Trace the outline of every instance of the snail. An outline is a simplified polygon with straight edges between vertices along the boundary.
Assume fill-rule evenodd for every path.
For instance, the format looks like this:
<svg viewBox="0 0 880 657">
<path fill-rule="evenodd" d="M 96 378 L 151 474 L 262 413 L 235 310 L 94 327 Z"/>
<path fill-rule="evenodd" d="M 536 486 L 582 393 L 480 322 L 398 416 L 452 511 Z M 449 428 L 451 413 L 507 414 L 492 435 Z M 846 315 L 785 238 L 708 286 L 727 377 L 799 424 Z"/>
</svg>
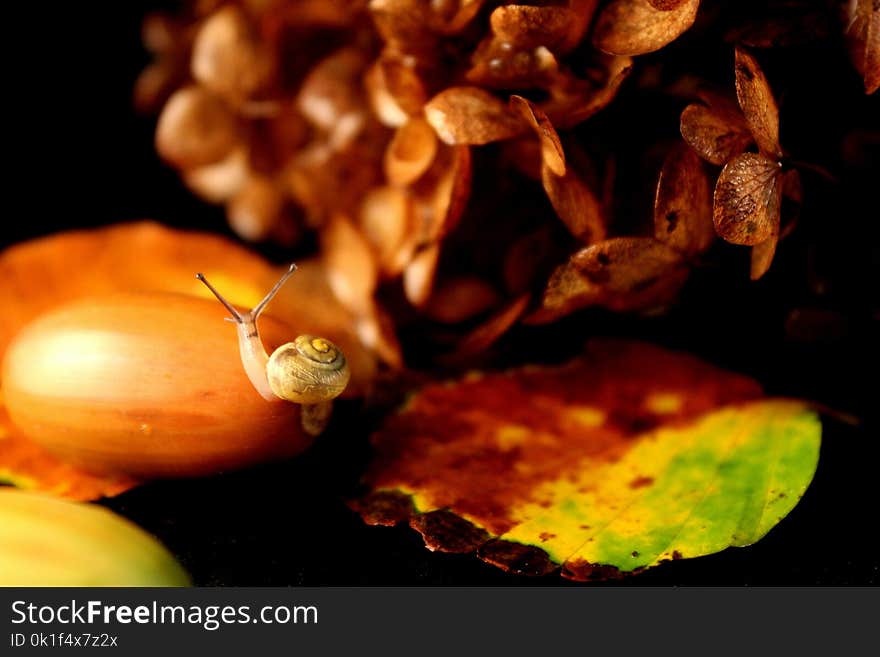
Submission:
<svg viewBox="0 0 880 657">
<path fill-rule="evenodd" d="M 289 343 L 290 327 L 262 312 L 295 269 L 292 265 L 258 305 L 249 312 L 240 312 L 212 289 L 237 324 L 239 342 L 224 324 L 220 306 L 211 299 L 173 292 L 126 292 L 81 298 L 45 311 L 20 329 L 9 343 L 2 363 L 2 394 L 8 416 L 17 431 L 63 459 L 90 471 L 146 479 L 174 476 L 199 476 L 292 456 L 308 447 L 327 422 L 332 402 L 349 380 L 349 368 L 340 349 L 328 340 L 304 335 Z M 269 347 L 280 346 L 267 356 L 260 333 Z"/>
<path fill-rule="evenodd" d="M 296 270 L 296 264 L 291 264 L 287 271 L 260 302 L 249 312 L 241 313 L 218 292 L 201 272 L 195 277 L 203 283 L 233 316 L 225 319 L 236 324 L 241 361 L 249 380 L 260 395 L 269 403 L 283 400 L 302 404 L 302 425 L 307 434 L 317 435 L 325 428 L 332 409 L 332 400 L 344 391 L 350 377 L 350 372 L 343 353 L 335 344 L 326 339 L 310 335 L 301 335 L 274 350 L 271 356 L 267 355 L 259 335 L 257 321 L 261 313 L 287 280 Z"/>
</svg>

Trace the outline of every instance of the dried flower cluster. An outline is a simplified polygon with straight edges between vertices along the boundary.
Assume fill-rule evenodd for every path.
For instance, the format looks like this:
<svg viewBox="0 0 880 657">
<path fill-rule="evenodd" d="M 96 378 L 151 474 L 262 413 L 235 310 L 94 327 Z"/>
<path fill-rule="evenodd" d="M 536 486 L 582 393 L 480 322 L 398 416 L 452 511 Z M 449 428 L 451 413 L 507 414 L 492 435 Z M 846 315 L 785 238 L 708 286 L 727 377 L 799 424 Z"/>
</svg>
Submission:
<svg viewBox="0 0 880 657">
<path fill-rule="evenodd" d="M 333 292 L 356 318 L 360 339 L 392 365 L 403 362 L 395 331 L 410 321 L 426 318 L 448 331 L 455 356 L 479 352 L 519 320 L 545 323 L 592 304 L 616 310 L 660 309 L 674 298 L 693 267 L 719 234 L 727 242 L 752 246 L 752 278 L 760 278 L 770 266 L 779 239 L 792 220 L 782 210 L 784 198 L 800 204 L 800 178 L 780 145 L 777 101 L 753 51 L 830 29 L 826 20 L 798 1 L 768 3 L 795 17 L 740 26 L 731 37 L 736 97 L 693 84 L 679 125 L 685 142 L 667 145 L 656 188 L 653 222 L 618 218 L 614 159 L 588 153 L 575 131 L 612 102 L 642 55 L 660 50 L 690 30 L 703 13 L 699 0 L 562 0 L 524 4 L 484 0 L 191 0 L 180 16 L 154 15 L 145 22 L 144 41 L 157 58 L 139 79 L 135 96 L 140 109 L 161 110 L 156 131 L 156 149 L 194 192 L 210 202 L 225 204 L 230 225 L 244 239 L 292 244 L 306 231 L 316 231 Z M 853 62 L 870 94 L 880 85 L 880 8 L 875 0 L 852 0 L 836 5 Z M 705 162 L 722 168 L 714 185 Z"/>
</svg>

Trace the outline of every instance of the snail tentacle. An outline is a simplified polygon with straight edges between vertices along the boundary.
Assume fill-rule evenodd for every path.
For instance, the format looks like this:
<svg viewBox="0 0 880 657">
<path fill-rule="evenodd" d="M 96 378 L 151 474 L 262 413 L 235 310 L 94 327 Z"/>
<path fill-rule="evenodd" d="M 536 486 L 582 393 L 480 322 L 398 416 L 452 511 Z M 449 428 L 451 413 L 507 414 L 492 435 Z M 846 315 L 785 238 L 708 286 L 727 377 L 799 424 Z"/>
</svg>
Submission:
<svg viewBox="0 0 880 657">
<path fill-rule="evenodd" d="M 232 315 L 228 320 L 233 321 L 236 325 L 241 361 L 249 380 L 260 395 L 267 401 L 279 401 L 279 397 L 272 391 L 266 375 L 269 356 L 266 352 L 259 335 L 256 320 L 258 315 L 279 289 L 280 285 L 276 285 L 254 310 L 243 313 L 239 311 L 214 288 L 201 272 L 195 276 L 205 285 Z M 284 282 L 294 269 L 290 269 L 280 282 Z"/>
<path fill-rule="evenodd" d="M 229 311 L 233 317 L 227 319 L 236 323 L 241 360 L 249 379 L 257 391 L 268 401 L 285 400 L 302 405 L 302 421 L 305 431 L 313 435 L 320 433 L 329 419 L 332 401 L 345 389 L 351 375 L 344 355 L 338 347 L 328 340 L 311 335 L 302 335 L 276 349 L 271 356 L 267 355 L 257 330 L 257 318 L 297 268 L 292 264 L 259 303 L 249 312 L 239 312 L 200 274 L 196 275 Z"/>
</svg>

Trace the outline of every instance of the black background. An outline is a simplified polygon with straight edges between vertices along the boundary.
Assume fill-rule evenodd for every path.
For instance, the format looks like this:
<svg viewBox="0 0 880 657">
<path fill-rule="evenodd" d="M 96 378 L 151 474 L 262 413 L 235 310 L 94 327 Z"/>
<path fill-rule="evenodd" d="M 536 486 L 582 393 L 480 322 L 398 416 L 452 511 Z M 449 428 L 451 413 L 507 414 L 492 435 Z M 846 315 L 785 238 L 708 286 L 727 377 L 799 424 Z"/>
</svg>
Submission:
<svg viewBox="0 0 880 657">
<path fill-rule="evenodd" d="M 807 175 L 805 213 L 793 238 L 785 241 L 770 273 L 757 284 L 748 281 L 745 251 L 721 244 L 716 255 L 724 267 L 708 267 L 691 278 L 679 305 L 665 318 L 641 319 L 589 311 L 545 329 L 520 329 L 507 339 L 506 348 L 527 359 L 536 358 L 535 337 L 552 337 L 562 358 L 590 335 L 627 335 L 690 351 L 758 378 L 770 393 L 812 399 L 862 419 L 857 429 L 827 417 L 818 473 L 803 500 L 777 528 L 755 546 L 664 565 L 620 585 L 784 585 L 877 584 L 880 579 L 880 550 L 873 535 L 877 519 L 876 371 L 878 230 L 876 149 L 868 167 L 848 168 L 838 153 L 843 134 L 855 127 L 878 130 L 878 99 L 865 97 L 842 49 L 823 44 L 785 49 L 762 59 L 782 105 L 782 142 L 799 145 L 798 157 L 826 166 L 840 177 L 838 185 Z M 104 1 L 32 3 L 5 12 L 5 168 L 7 172 L 2 240 L 6 244 L 63 229 L 151 217 L 172 226 L 202 228 L 229 235 L 222 211 L 196 200 L 153 152 L 153 118 L 137 116 L 131 108 L 131 85 L 149 58 L 139 43 L 142 14 L 161 3 Z M 199 585 L 323 585 L 572 584 L 555 576 L 533 579 L 511 577 L 471 556 L 429 553 L 411 529 L 367 527 L 342 501 L 356 492 L 358 476 L 370 454 L 367 438 L 376 417 L 361 412 L 357 401 L 341 404 L 330 429 L 310 451 L 294 460 L 198 481 L 153 482 L 104 503 L 156 534 L 179 558 Z M 623 90 L 619 111 L 634 113 L 627 137 L 634 143 L 661 125 L 674 132 L 682 104 L 646 106 L 635 84 Z M 839 318 L 837 334 L 809 342 L 792 340 L 784 325 L 790 311 L 798 306 L 834 311 Z M 729 65 L 731 46 L 720 40 L 697 44 L 684 38 L 665 53 L 724 80 L 718 62 Z M 620 114 L 592 122 L 594 134 L 619 124 Z M 705 49 L 704 60 L 694 63 L 693 48 Z M 649 67 L 652 54 L 638 63 Z"/>
</svg>

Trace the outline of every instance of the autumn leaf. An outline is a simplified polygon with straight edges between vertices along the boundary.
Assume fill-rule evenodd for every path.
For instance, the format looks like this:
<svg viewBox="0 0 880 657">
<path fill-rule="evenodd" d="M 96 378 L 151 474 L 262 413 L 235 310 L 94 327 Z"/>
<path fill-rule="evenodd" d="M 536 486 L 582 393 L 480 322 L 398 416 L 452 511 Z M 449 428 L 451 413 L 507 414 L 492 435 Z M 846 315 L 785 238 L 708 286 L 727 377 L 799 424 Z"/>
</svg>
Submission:
<svg viewBox="0 0 880 657">
<path fill-rule="evenodd" d="M 743 153 L 730 161 L 723 169 L 716 184 L 714 195 L 714 224 L 719 235 L 728 242 L 753 246 L 765 241 L 778 229 L 781 197 L 781 188 L 780 184 L 781 166 L 778 162 L 763 155 L 754 153 Z"/>
<path fill-rule="evenodd" d="M 475 552 L 481 559 L 512 572 L 541 575 L 560 569 L 564 577 L 586 580 L 639 572 L 667 560 L 695 557 L 757 542 L 794 507 L 809 485 L 817 464 L 821 431 L 817 415 L 802 401 L 763 398 L 759 385 L 749 378 L 721 370 L 690 356 L 641 343 L 594 339 L 582 357 L 559 367 L 528 367 L 501 373 L 473 373 L 458 382 L 427 385 L 371 437 L 376 456 L 364 479 L 372 492 L 351 504 L 369 524 L 408 522 L 434 551 Z"/>
<path fill-rule="evenodd" d="M 649 0 L 613 0 L 601 12 L 594 28 L 594 43 L 601 51 L 618 55 L 638 55 L 656 51 L 674 40 L 689 28 L 695 20 L 700 0 L 686 0 L 674 4 L 666 1 L 664 8 L 658 8 Z"/>
</svg>

